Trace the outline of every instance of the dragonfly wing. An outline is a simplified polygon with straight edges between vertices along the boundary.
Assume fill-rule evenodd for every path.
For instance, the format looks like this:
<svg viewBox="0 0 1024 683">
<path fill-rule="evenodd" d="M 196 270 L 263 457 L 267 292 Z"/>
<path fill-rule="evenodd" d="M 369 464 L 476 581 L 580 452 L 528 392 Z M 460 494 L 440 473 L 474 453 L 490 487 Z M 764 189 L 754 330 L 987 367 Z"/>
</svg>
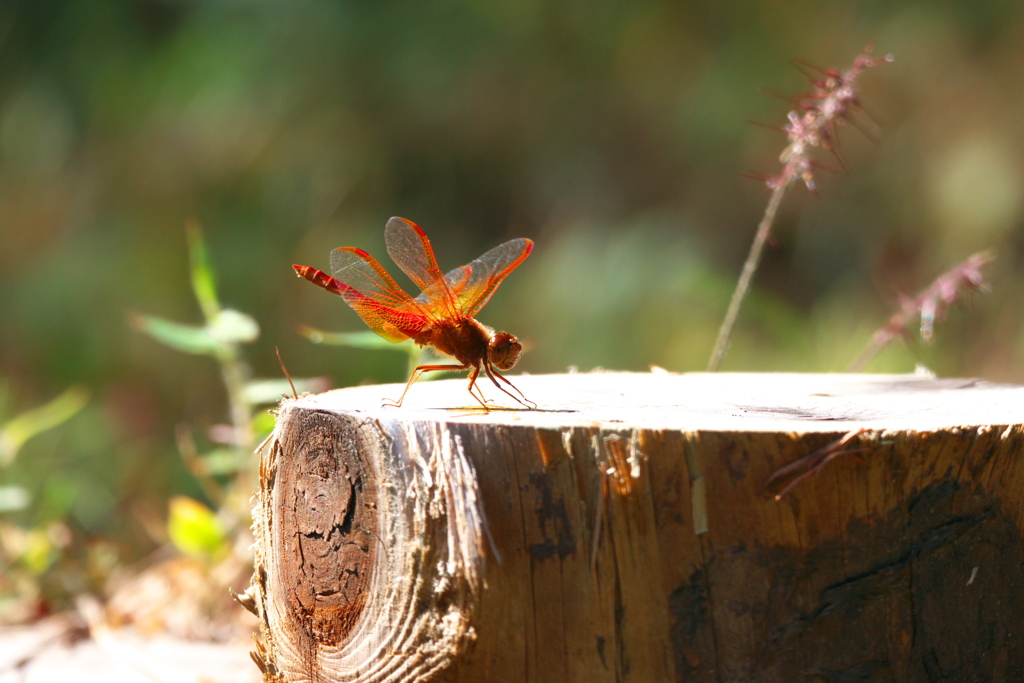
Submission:
<svg viewBox="0 0 1024 683">
<path fill-rule="evenodd" d="M 449 290 L 457 300 L 458 294 L 465 286 L 469 280 L 471 273 L 469 265 L 463 265 L 448 272 L 445 277 Z M 429 305 L 431 299 L 427 293 L 422 293 L 414 300 L 423 305 Z"/>
<path fill-rule="evenodd" d="M 440 269 L 428 238 L 420 227 L 411 221 L 403 218 L 393 217 L 388 222 L 385 229 L 385 241 L 389 255 L 401 269 L 423 292 L 416 300 L 422 304 L 429 301 L 429 312 L 435 319 L 456 318 L 460 312 L 446 277 Z"/>
<path fill-rule="evenodd" d="M 430 321 L 426 309 L 400 288 L 382 266 L 371 256 L 362 250 L 350 247 L 343 247 L 333 250 L 330 260 L 338 292 L 372 330 L 389 341 L 398 342 L 414 336 L 428 326 Z"/>
<path fill-rule="evenodd" d="M 518 238 L 499 245 L 468 264 L 449 272 L 446 277 L 460 310 L 464 316 L 473 317 L 484 307 L 504 279 L 525 260 L 532 250 L 533 241 L 525 238 Z"/>
</svg>

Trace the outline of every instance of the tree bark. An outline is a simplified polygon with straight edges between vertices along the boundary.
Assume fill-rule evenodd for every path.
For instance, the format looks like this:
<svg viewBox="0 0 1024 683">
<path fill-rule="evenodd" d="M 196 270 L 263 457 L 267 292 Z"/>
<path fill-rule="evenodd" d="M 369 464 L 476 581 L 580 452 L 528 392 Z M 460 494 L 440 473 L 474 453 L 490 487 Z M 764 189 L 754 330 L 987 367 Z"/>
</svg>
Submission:
<svg viewBox="0 0 1024 683">
<path fill-rule="evenodd" d="M 382 399 L 398 397 L 401 386 L 359 387 L 283 401 L 275 432 L 261 448 L 261 486 L 254 511 L 258 555 L 252 586 L 240 599 L 262 619 L 261 638 L 254 656 L 267 681 L 367 682 L 430 681 L 547 682 L 1024 680 L 1024 460 L 1024 386 L 911 376 L 746 374 L 596 373 L 515 377 L 516 386 L 540 406 L 535 410 L 474 407 L 464 380 L 419 383 L 401 408 L 380 407 Z"/>
</svg>

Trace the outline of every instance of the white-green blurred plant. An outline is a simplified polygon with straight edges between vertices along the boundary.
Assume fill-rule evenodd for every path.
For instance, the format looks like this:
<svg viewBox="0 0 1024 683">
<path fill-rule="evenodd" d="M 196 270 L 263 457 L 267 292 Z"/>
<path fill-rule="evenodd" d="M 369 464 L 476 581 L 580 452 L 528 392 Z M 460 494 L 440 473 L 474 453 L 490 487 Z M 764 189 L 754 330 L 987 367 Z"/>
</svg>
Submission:
<svg viewBox="0 0 1024 683">
<path fill-rule="evenodd" d="M 300 334 L 312 343 L 353 348 L 374 350 L 397 351 L 406 354 L 407 358 L 408 374 L 412 373 L 418 365 L 423 364 L 423 359 L 427 349 L 419 347 L 410 340 L 398 343 L 390 342 L 371 331 L 351 332 L 328 332 L 308 326 L 301 325 L 298 330 Z"/>
<path fill-rule="evenodd" d="M 221 305 L 208 252 L 199 225 L 190 224 L 187 229 L 192 289 L 203 315 L 204 324 L 198 326 L 179 323 L 155 316 L 132 314 L 129 319 L 133 327 L 171 348 L 190 354 L 209 356 L 218 362 L 227 392 L 231 421 L 230 426 L 211 430 L 211 440 L 222 446 L 200 453 L 189 427 L 179 427 L 176 434 L 179 450 L 186 464 L 222 517 L 215 536 L 226 543 L 235 531 L 248 526 L 249 498 L 255 490 L 258 459 L 253 456 L 255 445 L 273 429 L 273 416 L 265 410 L 256 412 L 259 407 L 274 404 L 293 391 L 288 380 L 253 380 L 242 353 L 242 345 L 257 340 L 260 332 L 258 323 L 249 315 Z M 196 515 L 196 505 L 184 505 L 179 502 L 170 506 L 169 537 L 183 554 L 195 555 L 197 547 L 209 549 L 212 530 L 209 515 Z M 322 384 L 316 379 L 293 379 L 295 390 L 300 392 L 318 389 Z M 200 553 L 213 558 L 217 552 Z M 209 523 L 196 524 L 201 517 Z"/>
</svg>

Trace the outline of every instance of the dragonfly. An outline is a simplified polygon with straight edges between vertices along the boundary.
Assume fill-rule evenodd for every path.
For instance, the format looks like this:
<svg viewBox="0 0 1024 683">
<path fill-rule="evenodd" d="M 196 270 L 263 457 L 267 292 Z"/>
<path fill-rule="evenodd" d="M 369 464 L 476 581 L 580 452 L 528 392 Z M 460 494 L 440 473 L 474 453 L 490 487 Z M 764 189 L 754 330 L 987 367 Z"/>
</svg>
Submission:
<svg viewBox="0 0 1024 683">
<path fill-rule="evenodd" d="M 474 319 L 507 276 L 525 260 L 534 247 L 531 239 L 519 238 L 502 243 L 471 262 L 445 273 L 439 268 L 429 239 L 418 225 L 404 218 L 392 217 L 385 226 L 385 242 L 389 256 L 423 293 L 414 298 L 402 289 L 376 259 L 362 249 L 341 246 L 331 253 L 330 261 L 333 277 L 311 266 L 293 265 L 297 275 L 343 299 L 373 331 L 386 340 L 396 343 L 411 339 L 421 347 L 429 347 L 456 360 L 458 364 L 430 364 L 416 366 L 397 402 L 386 398 L 384 405 L 400 407 L 410 388 L 420 376 L 428 372 L 469 370 L 469 393 L 488 412 L 488 402 L 477 382 L 482 372 L 499 389 L 524 407 L 537 408 L 500 372 L 512 369 L 521 357 L 522 345 L 516 337 L 506 332 L 498 332 Z"/>
</svg>

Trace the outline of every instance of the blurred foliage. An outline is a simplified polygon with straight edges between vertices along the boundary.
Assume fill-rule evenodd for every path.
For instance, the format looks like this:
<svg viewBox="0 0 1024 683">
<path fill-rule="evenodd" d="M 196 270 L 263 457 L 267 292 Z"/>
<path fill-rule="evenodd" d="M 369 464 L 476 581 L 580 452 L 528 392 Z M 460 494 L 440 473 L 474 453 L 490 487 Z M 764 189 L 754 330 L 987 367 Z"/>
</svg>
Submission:
<svg viewBox="0 0 1024 683">
<path fill-rule="evenodd" d="M 46 404 L 16 415 L 0 425 L 0 468 L 9 467 L 24 444 L 33 437 L 58 426 L 72 417 L 84 407 L 88 400 L 88 394 L 82 387 L 71 387 Z M 4 417 L 0 411 L 0 420 Z"/>
<path fill-rule="evenodd" d="M 60 426 L 84 408 L 88 400 L 88 393 L 80 387 L 72 387 L 47 403 L 13 416 L 6 415 L 8 404 L 6 386 L 0 383 L 0 622 L 27 619 L 37 615 L 39 605 L 45 602 L 42 577 L 57 560 L 63 547 L 68 545 L 68 531 L 62 524 L 26 520 L 21 524 L 9 519 L 12 513 L 28 509 L 32 503 L 32 495 L 26 485 L 8 482 L 10 467 L 21 449 L 30 439 Z"/>
<path fill-rule="evenodd" d="M 4 476 L 26 488 L 28 507 L 10 517 L 26 550 L 40 532 L 63 551 L 42 582 L 69 592 L 93 585 L 113 560 L 130 563 L 166 541 L 169 499 L 177 495 L 218 507 L 180 454 L 190 438 L 174 425 L 191 424 L 210 472 L 229 472 L 231 457 L 208 434 L 228 420 L 236 397 L 209 364 L 128 330 L 127 311 L 150 312 L 137 323 L 162 341 L 208 352 L 260 332 L 246 347 L 254 377 L 280 377 L 276 346 L 294 375 L 330 375 L 336 385 L 405 380 L 407 357 L 311 343 L 295 332 L 300 323 L 340 332 L 366 332 L 358 318 L 339 300 L 295 279 L 290 263 L 326 266 L 330 249 L 351 244 L 383 258 L 383 225 L 392 214 L 410 217 L 425 228 L 445 269 L 468 261 L 506 238 L 530 236 L 538 246 L 485 309 L 481 321 L 519 335 L 528 347 L 519 368 L 532 373 L 591 368 L 697 370 L 703 367 L 766 198 L 762 188 L 739 172 L 775 173 L 785 137 L 746 122 L 781 126 L 790 105 L 762 95 L 808 90 L 791 58 L 842 68 L 870 41 L 897 60 L 863 77 L 862 118 L 877 144 L 849 126 L 841 131 L 837 173 L 819 175 L 818 198 L 795 192 L 787 198 L 722 369 L 836 371 L 845 367 L 894 313 L 899 293 L 914 293 L 974 251 L 992 250 L 991 293 L 954 309 L 929 347 L 893 345 L 867 369 L 906 373 L 920 361 L 939 374 L 1024 382 L 1024 268 L 1024 114 L 1023 5 L 1001 1 L 676 3 L 660 0 L 625 3 L 440 1 L 428 3 L 301 0 L 285 3 L 212 0 L 9 1 L 0 5 L 0 366 L 19 407 L 42 404 L 75 385 L 93 396 L 73 420 L 26 441 Z M 217 264 L 221 313 L 195 328 L 168 322 L 193 315 L 189 257 L 181 226 L 201 220 Z"/>
<path fill-rule="evenodd" d="M 186 555 L 212 561 L 228 551 L 228 534 L 215 513 L 208 507 L 192 499 L 182 496 L 174 496 L 170 501 L 168 531 L 170 539 L 175 546 Z"/>
<path fill-rule="evenodd" d="M 410 340 L 399 343 L 393 343 L 386 340 L 374 332 L 370 331 L 358 332 L 328 332 L 305 325 L 299 325 L 298 332 L 312 343 L 360 349 L 377 350 L 389 350 L 403 352 L 407 357 L 407 374 L 411 375 L 418 365 L 434 362 L 422 360 L 429 355 L 433 355 L 431 349 L 418 347 Z"/>
<path fill-rule="evenodd" d="M 222 523 L 211 510 L 198 501 L 179 495 L 171 499 L 168 526 L 168 538 L 185 555 L 210 559 L 225 554 L 239 533 L 246 534 L 251 525 L 249 499 L 257 484 L 257 459 L 252 455 L 257 442 L 269 434 L 273 426 L 272 420 L 261 420 L 254 410 L 258 405 L 276 404 L 291 392 L 315 390 L 322 387 L 316 380 L 302 379 L 252 380 L 248 364 L 243 360 L 240 344 L 257 341 L 260 333 L 259 325 L 251 316 L 235 310 L 223 308 L 218 297 L 215 273 L 199 226 L 190 224 L 187 231 L 192 289 L 205 319 L 204 326 L 185 325 L 155 316 L 133 314 L 128 317 L 133 327 L 169 347 L 190 354 L 211 356 L 218 362 L 227 393 L 231 424 L 210 429 L 211 438 L 227 446 L 199 454 L 189 428 L 178 428 L 178 447 L 184 461 L 210 499 L 217 504 L 227 524 Z"/>
</svg>

